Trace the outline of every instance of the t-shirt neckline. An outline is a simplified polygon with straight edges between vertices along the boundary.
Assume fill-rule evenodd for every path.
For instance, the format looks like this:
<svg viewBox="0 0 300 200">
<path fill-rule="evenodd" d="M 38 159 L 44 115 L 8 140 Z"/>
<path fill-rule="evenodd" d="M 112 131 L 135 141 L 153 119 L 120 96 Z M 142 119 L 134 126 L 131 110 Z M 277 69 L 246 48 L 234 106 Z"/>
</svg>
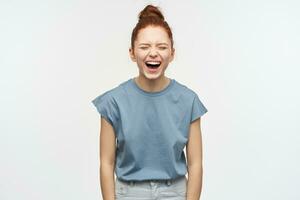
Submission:
<svg viewBox="0 0 300 200">
<path fill-rule="evenodd" d="M 130 82 L 133 86 L 134 89 L 140 93 L 144 95 L 151 96 L 157 96 L 162 95 L 166 93 L 171 89 L 175 82 L 175 79 L 169 78 L 170 79 L 170 83 L 163 89 L 159 91 L 154 92 L 150 92 L 146 91 L 139 87 L 135 81 L 134 82 L 134 78 L 130 78 Z"/>
</svg>

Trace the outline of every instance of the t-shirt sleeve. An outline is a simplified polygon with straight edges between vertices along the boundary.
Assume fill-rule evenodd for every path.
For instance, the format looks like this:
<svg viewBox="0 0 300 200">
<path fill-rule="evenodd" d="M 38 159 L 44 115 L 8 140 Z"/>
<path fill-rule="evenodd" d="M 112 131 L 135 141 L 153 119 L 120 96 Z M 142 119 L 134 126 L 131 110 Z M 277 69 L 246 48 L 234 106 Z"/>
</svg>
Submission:
<svg viewBox="0 0 300 200">
<path fill-rule="evenodd" d="M 106 119 L 106 121 L 110 123 L 114 128 L 118 117 L 117 106 L 114 100 L 107 91 L 104 93 L 98 96 L 94 99 L 92 101 L 93 105 L 96 107 L 99 114 Z"/>
<path fill-rule="evenodd" d="M 202 116 L 203 115 L 208 111 L 206 107 L 203 104 L 199 98 L 197 94 L 196 93 L 193 101 L 192 109 L 191 118 L 190 124 L 191 123 L 195 120 Z"/>
</svg>

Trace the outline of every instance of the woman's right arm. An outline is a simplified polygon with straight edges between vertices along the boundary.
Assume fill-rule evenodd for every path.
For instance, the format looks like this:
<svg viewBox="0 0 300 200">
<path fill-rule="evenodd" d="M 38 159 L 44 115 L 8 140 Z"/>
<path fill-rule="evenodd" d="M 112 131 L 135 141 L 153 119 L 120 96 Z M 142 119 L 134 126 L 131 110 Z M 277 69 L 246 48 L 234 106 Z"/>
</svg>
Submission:
<svg viewBox="0 0 300 200">
<path fill-rule="evenodd" d="M 101 128 L 100 129 L 100 178 L 100 184 L 102 195 L 103 200 L 115 200 L 115 180 L 114 175 L 115 159 L 116 139 L 113 127 L 112 126 L 104 117 L 101 117 L 100 124 Z"/>
</svg>

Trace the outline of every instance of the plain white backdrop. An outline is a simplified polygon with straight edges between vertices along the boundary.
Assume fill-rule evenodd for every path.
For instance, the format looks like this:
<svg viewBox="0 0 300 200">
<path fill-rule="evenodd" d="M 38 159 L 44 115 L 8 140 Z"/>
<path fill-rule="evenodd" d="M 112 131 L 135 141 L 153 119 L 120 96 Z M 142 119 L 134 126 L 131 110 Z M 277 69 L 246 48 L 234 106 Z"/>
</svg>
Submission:
<svg viewBox="0 0 300 200">
<path fill-rule="evenodd" d="M 250 1 L 222 0 L 182 1 L 176 0 L 147 1 L 135 0 L 113 1 L 79 0 L 10 1 L 0 0 L 0 81 L 1 85 L 0 166 L 0 200 L 90 200 L 101 199 L 99 179 L 99 142 L 100 116 L 90 102 L 93 98 L 139 73 L 136 63 L 131 62 L 128 54 L 131 32 L 137 22 L 137 14 L 149 3 L 160 6 L 165 17 L 173 31 L 176 51 L 175 58 L 166 71 L 166 75 L 186 85 L 197 93 L 208 110 L 202 119 L 203 151 L 203 161 L 204 173 L 201 200 L 299 200 L 300 170 L 300 128 L 299 123 L 300 107 L 299 82 L 300 22 L 300 3 L 295 0 L 256 0 Z"/>
</svg>

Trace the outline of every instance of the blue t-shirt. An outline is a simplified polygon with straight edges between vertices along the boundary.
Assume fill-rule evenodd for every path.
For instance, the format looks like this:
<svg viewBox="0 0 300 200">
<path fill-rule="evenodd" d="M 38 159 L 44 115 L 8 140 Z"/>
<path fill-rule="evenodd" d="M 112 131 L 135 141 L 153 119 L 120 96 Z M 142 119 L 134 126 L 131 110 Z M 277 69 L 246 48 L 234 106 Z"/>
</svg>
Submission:
<svg viewBox="0 0 300 200">
<path fill-rule="evenodd" d="M 92 102 L 101 116 L 105 118 L 113 127 L 117 138 L 116 160 L 115 171 L 118 178 L 122 180 L 136 180 L 171 179 L 183 176 L 187 173 L 186 158 L 183 150 L 188 140 L 188 136 L 190 123 L 205 114 L 207 110 L 200 100 L 197 94 L 186 86 L 178 82 L 174 78 L 163 90 L 156 92 L 148 92 L 139 87 L 132 77 L 126 81 L 96 97 Z"/>
</svg>

